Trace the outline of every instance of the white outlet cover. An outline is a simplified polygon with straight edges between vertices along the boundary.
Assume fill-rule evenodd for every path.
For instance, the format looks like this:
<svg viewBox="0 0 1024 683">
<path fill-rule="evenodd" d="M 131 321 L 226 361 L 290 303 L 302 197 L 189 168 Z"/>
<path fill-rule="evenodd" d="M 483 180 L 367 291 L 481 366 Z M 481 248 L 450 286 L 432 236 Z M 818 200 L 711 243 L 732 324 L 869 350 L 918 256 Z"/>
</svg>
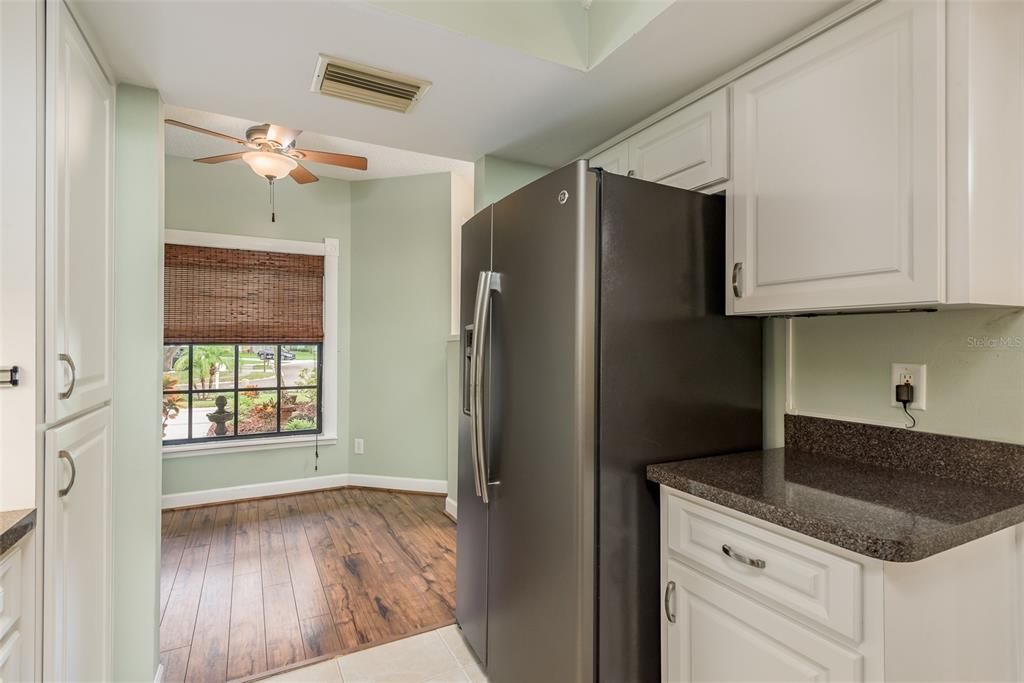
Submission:
<svg viewBox="0 0 1024 683">
<path fill-rule="evenodd" d="M 354 441 L 354 454 L 364 454 L 365 450 L 364 440 L 361 438 L 355 438 Z"/>
<path fill-rule="evenodd" d="M 914 389 L 914 401 L 908 405 L 910 410 L 926 411 L 927 407 L 927 376 L 925 364 L 903 363 L 891 363 L 891 378 L 889 386 L 889 391 L 892 407 L 901 407 L 895 396 L 895 386 L 901 382 L 901 378 L 905 375 L 910 375 Z"/>
</svg>

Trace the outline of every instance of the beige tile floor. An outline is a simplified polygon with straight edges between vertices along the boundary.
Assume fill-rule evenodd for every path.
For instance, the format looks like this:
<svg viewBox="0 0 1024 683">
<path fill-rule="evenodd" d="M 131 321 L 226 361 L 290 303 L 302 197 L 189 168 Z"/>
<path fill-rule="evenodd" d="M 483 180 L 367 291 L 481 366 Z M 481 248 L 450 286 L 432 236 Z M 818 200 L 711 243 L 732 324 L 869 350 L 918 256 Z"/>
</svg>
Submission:
<svg viewBox="0 0 1024 683">
<path fill-rule="evenodd" d="M 456 625 L 446 627 L 326 661 L 265 679 L 262 683 L 488 683 L 486 678 L 462 637 Z"/>
</svg>

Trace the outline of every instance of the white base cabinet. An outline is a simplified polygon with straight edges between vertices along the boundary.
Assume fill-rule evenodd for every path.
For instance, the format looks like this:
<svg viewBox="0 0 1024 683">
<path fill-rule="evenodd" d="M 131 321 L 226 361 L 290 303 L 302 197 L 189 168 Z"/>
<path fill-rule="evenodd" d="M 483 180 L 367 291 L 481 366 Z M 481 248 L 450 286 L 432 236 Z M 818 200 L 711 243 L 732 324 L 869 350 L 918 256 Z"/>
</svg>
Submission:
<svg viewBox="0 0 1024 683">
<path fill-rule="evenodd" d="M 43 678 L 47 681 L 62 682 L 111 680 L 111 489 L 111 408 L 102 408 L 47 432 L 45 436 L 45 517 L 43 589 L 44 603 L 44 637 Z"/>
<path fill-rule="evenodd" d="M 921 681 L 940 682 L 1024 680 L 1021 587 L 1024 582 L 1024 533 L 1020 527 L 1007 529 L 914 563 L 889 563 L 856 554 L 663 486 L 661 492 L 662 588 L 662 673 L 665 682 L 776 681 Z M 751 566 L 742 559 L 763 560 L 763 566 Z M 738 557 L 723 553 L 724 545 Z"/>
</svg>

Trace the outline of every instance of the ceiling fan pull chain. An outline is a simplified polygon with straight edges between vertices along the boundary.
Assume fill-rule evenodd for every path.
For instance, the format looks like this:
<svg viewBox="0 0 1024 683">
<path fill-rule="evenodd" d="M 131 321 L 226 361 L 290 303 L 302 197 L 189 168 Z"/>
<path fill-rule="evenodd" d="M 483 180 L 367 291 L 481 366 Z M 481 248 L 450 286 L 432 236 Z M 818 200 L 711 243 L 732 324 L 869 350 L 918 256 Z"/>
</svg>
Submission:
<svg viewBox="0 0 1024 683">
<path fill-rule="evenodd" d="M 268 176 L 270 197 L 271 213 L 271 223 L 276 222 L 276 206 L 275 202 L 274 179 Z"/>
</svg>

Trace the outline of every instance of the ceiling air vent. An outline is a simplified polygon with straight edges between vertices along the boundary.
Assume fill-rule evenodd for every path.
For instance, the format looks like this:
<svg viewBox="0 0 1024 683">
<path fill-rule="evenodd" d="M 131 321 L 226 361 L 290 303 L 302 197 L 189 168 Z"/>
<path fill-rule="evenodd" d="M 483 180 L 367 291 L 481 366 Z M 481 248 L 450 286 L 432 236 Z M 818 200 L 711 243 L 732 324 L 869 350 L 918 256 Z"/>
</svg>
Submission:
<svg viewBox="0 0 1024 683">
<path fill-rule="evenodd" d="M 404 113 L 409 112 L 430 86 L 430 82 L 395 73 L 388 71 L 320 55 L 318 59 L 312 90 L 323 94 Z"/>
</svg>

